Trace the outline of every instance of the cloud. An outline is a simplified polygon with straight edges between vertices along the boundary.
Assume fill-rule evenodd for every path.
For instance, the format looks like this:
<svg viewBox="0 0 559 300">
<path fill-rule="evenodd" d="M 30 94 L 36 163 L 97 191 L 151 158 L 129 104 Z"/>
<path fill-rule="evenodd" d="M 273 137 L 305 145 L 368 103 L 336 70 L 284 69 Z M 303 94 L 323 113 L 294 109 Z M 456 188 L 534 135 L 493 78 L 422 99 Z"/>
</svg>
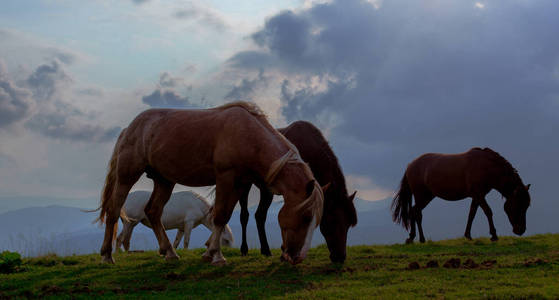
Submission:
<svg viewBox="0 0 559 300">
<path fill-rule="evenodd" d="M 151 0 L 132 0 L 133 3 L 137 5 L 141 5 L 146 3 L 150 1 Z"/>
<path fill-rule="evenodd" d="M 58 112 L 39 113 L 35 115 L 26 123 L 26 127 L 45 136 L 60 139 L 76 141 L 93 142 L 104 142 L 111 141 L 118 136 L 121 130 L 121 127 L 116 127 L 106 128 L 99 125 L 94 125 L 88 124 L 78 118 L 69 115 L 64 111 L 56 111 Z"/>
<path fill-rule="evenodd" d="M 260 71 L 257 77 L 253 79 L 243 78 L 239 84 L 235 86 L 225 95 L 224 99 L 230 101 L 236 101 L 240 100 L 245 101 L 254 101 L 252 97 L 256 89 L 261 87 L 266 88 L 269 81 L 267 77 L 265 77 L 264 72 Z"/>
<path fill-rule="evenodd" d="M 8 77 L 1 61 L 0 62 L 0 128 L 5 128 L 23 119 L 30 114 L 34 104 L 31 98 L 31 93 L 24 89 L 17 87 Z"/>
<path fill-rule="evenodd" d="M 228 26 L 223 18 L 216 12 L 207 7 L 196 4 L 192 2 L 186 2 L 184 7 L 179 8 L 173 13 L 173 17 L 179 20 L 188 21 L 193 21 L 198 23 L 212 28 L 218 31 L 224 31 Z"/>
<path fill-rule="evenodd" d="M 493 3 L 481 9 L 473 3 L 455 0 L 433 3 L 427 1 L 409 2 L 401 0 L 374 2 L 348 0 L 320 3 L 295 11 L 283 11 L 269 18 L 261 29 L 251 35 L 255 48 L 237 53 L 228 60 L 227 66 L 236 70 L 279 74 L 284 79 L 269 84 L 269 90 L 277 90 L 275 97 L 281 99 L 281 111 L 287 121 L 307 119 L 330 131 L 329 139 L 348 174 L 364 174 L 382 189 L 395 189 L 408 163 L 420 154 L 427 152 L 461 153 L 475 146 L 489 146 L 502 153 L 516 167 L 526 182 L 539 182 L 541 190 L 534 191 L 534 198 L 551 198 L 553 185 L 548 172 L 553 172 L 545 165 L 559 165 L 559 159 L 552 149 L 558 149 L 559 108 L 559 41 L 555 37 L 559 22 L 552 12 L 559 8 L 559 3 L 550 0 L 540 2 L 514 1 Z"/>
<path fill-rule="evenodd" d="M 142 102 L 152 107 L 169 108 L 178 108 L 192 106 L 190 102 L 188 97 L 182 97 L 175 92 L 176 91 L 168 90 L 157 89 L 149 95 L 142 97 Z"/>
<path fill-rule="evenodd" d="M 161 108 L 174 108 L 195 107 L 199 106 L 191 101 L 189 96 L 181 96 L 181 94 L 178 90 L 189 92 L 192 90 L 192 86 L 187 84 L 185 78 L 174 76 L 168 72 L 163 72 L 160 76 L 156 89 L 150 94 L 142 97 L 142 102 L 152 107 Z"/>
<path fill-rule="evenodd" d="M 177 87 L 184 84 L 184 79 L 179 77 L 174 77 L 168 72 L 163 72 L 160 77 L 159 84 L 162 87 L 168 88 L 172 88 Z"/>
<path fill-rule="evenodd" d="M 53 60 L 50 64 L 45 64 L 41 65 L 27 78 L 26 83 L 29 88 L 33 91 L 33 97 L 39 100 L 50 100 L 60 88 L 69 84 L 73 81 L 62 68 L 61 64 L 57 60 Z"/>
<path fill-rule="evenodd" d="M 70 75 L 66 72 L 60 62 L 54 60 L 49 63 L 40 65 L 24 80 L 17 84 L 12 81 L 4 70 L 0 67 L 0 128 L 7 127 L 17 122 L 22 123 L 24 128 L 48 137 L 65 140 L 93 142 L 105 142 L 114 139 L 120 131 L 119 127 L 106 128 L 100 125 L 92 124 L 88 113 L 72 104 L 71 98 L 76 96 L 70 92 L 69 87 L 74 81 Z"/>
<path fill-rule="evenodd" d="M 66 48 L 58 44 L 52 43 L 16 30 L 4 28 L 0 28 L 0 40 L 2 40 L 2 44 L 0 47 L 0 57 L 3 57 L 5 62 L 10 70 L 15 70 L 21 67 L 28 67 L 35 66 L 42 63 L 55 60 L 67 65 L 73 65 L 79 62 L 87 62 L 93 59 L 86 54 L 75 50 Z"/>
</svg>

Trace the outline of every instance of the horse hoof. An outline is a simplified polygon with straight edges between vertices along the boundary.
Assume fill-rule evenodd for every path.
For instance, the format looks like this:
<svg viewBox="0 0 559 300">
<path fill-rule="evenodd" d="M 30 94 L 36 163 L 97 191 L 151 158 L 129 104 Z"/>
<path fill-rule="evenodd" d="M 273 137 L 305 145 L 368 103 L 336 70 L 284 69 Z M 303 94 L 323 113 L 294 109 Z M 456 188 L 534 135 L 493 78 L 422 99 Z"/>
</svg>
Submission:
<svg viewBox="0 0 559 300">
<path fill-rule="evenodd" d="M 420 243 L 425 243 L 425 239 L 420 239 Z"/>
<path fill-rule="evenodd" d="M 166 261 L 174 261 L 179 260 L 180 257 L 176 254 L 172 255 L 166 255 L 165 258 Z"/>
<path fill-rule="evenodd" d="M 109 257 L 103 256 L 101 262 L 103 264 L 114 264 L 115 262 L 113 258 L 111 257 L 113 256 Z"/>
<path fill-rule="evenodd" d="M 413 239 L 408 239 L 410 238 L 406 239 L 406 242 L 404 243 L 409 244 L 413 244 Z"/>
<path fill-rule="evenodd" d="M 472 238 L 472 237 L 468 235 L 463 236 L 468 240 L 470 240 L 471 242 Z"/>
<path fill-rule="evenodd" d="M 272 252 L 271 254 L 270 250 L 266 251 L 261 251 L 261 254 L 265 256 L 269 256 L 268 257 L 272 256 Z"/>
<path fill-rule="evenodd" d="M 211 255 L 210 255 L 208 251 L 206 251 L 202 256 L 202 260 L 205 262 L 212 262 L 212 258 L 213 259 Z"/>
<path fill-rule="evenodd" d="M 497 236 L 493 236 L 492 238 L 491 236 L 491 241 L 494 242 L 498 241 L 498 237 Z"/>
<path fill-rule="evenodd" d="M 162 249 L 161 248 L 158 252 L 160 256 L 166 256 L 166 250 Z"/>
</svg>

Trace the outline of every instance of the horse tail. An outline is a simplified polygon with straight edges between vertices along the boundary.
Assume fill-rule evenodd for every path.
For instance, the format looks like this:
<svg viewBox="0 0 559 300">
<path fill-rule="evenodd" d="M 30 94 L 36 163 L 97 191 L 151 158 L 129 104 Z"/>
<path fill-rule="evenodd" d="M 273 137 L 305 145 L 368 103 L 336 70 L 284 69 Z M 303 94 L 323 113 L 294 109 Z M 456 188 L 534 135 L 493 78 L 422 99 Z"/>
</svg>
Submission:
<svg viewBox="0 0 559 300">
<path fill-rule="evenodd" d="M 94 220 L 93 223 L 97 223 L 104 224 L 106 215 L 112 205 L 112 197 L 115 186 L 115 184 L 117 173 L 118 154 L 117 151 L 119 143 L 123 136 L 126 129 L 124 129 L 121 133 L 116 143 L 113 151 L 112 156 L 108 165 L 108 171 L 101 196 L 101 204 L 95 211 L 101 210 L 100 211 L 99 217 Z M 126 219 L 126 214 L 121 210 L 121 218 L 123 215 Z M 115 230 L 116 233 L 116 227 Z"/>
<path fill-rule="evenodd" d="M 394 198 L 391 206 L 393 214 L 393 221 L 400 224 L 408 231 L 410 227 L 410 212 L 412 204 L 412 194 L 411 189 L 407 180 L 406 174 L 404 174 L 403 178 L 402 178 L 399 191 L 396 194 Z"/>
</svg>

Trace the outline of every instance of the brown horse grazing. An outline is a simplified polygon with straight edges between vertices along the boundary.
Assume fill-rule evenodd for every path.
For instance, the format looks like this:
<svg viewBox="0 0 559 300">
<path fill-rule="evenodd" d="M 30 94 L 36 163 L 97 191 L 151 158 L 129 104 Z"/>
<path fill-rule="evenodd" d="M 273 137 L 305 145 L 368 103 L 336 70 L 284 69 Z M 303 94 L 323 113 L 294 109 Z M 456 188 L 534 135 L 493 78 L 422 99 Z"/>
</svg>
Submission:
<svg viewBox="0 0 559 300">
<path fill-rule="evenodd" d="M 498 240 L 492 217 L 492 212 L 484 197 L 494 188 L 506 198 L 504 209 L 513 228 L 513 232 L 518 235 L 522 235 L 526 229 L 526 212 L 530 204 L 529 184 L 525 186 L 517 172 L 508 161 L 496 152 L 488 148 L 473 148 L 467 152 L 459 154 L 442 154 L 430 153 L 422 155 L 410 163 L 402 179 L 400 188 L 392 203 L 393 215 L 393 220 L 407 229 L 412 228 L 406 243 L 412 243 L 416 235 L 415 223 L 417 223 L 421 243 L 425 242 L 421 223 L 422 219 L 422 210 L 435 196 L 446 200 L 453 201 L 471 197 L 472 201 L 465 233 L 466 238 L 471 239 L 470 231 L 478 206 L 482 208 L 488 219 L 492 242 Z M 412 193 L 415 199 L 415 204 L 412 208 Z"/>
<path fill-rule="evenodd" d="M 293 264 L 301 262 L 306 255 L 313 232 L 320 222 L 323 203 L 323 194 L 310 169 L 300 158 L 296 148 L 269 124 L 265 116 L 256 105 L 244 102 L 235 102 L 211 109 L 186 110 L 168 109 L 152 109 L 139 114 L 121 134 L 116 143 L 102 195 L 99 220 L 106 223 L 105 235 L 101 253 L 104 262 L 112 262 L 112 245 L 121 208 L 130 189 L 145 171 L 154 182 L 154 189 L 144 211 L 151 224 L 159 244 L 160 252 L 167 259 L 179 259 L 170 243 L 160 220 L 164 205 L 168 201 L 175 183 L 190 186 L 201 186 L 216 185 L 213 221 L 215 226 L 204 259 L 218 265 L 226 263 L 220 248 L 221 235 L 242 192 L 253 182 L 264 180 L 270 189 L 284 197 L 285 203 L 280 212 L 278 218 L 282 233 L 284 252 L 281 256 Z"/>
<path fill-rule="evenodd" d="M 328 143 L 318 128 L 309 122 L 297 121 L 284 128 L 278 129 L 299 151 L 302 159 L 307 162 L 320 185 L 330 185 L 324 192 L 324 204 L 323 215 L 320 227 L 321 232 L 325 238 L 330 252 L 330 258 L 332 262 L 344 262 L 346 257 L 346 251 L 347 233 L 350 227 L 356 226 L 357 216 L 353 201 L 356 193 L 348 195 L 344 176 L 337 159 Z M 261 253 L 267 256 L 271 255 L 266 236 L 265 225 L 268 209 L 272 201 L 273 195 L 264 187 L 259 186 L 261 197 L 255 216 L 261 247 Z M 241 254 L 246 255 L 248 251 L 246 239 L 246 231 L 249 215 L 247 206 L 248 192 L 247 190 L 240 199 L 241 213 L 242 237 Z"/>
</svg>

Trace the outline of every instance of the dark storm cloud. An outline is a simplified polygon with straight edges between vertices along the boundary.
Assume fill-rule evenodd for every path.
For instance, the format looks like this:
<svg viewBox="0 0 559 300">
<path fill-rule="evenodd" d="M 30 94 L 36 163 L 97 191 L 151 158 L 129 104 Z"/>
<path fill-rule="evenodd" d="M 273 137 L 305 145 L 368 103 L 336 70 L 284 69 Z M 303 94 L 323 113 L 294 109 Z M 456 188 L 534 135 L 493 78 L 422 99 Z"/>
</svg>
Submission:
<svg viewBox="0 0 559 300">
<path fill-rule="evenodd" d="M 559 2 L 549 0 L 537 2 L 523 1 L 488 2 L 482 10 L 469 1 L 384 1 L 378 10 L 365 1 L 347 0 L 321 4 L 296 12 L 286 11 L 269 18 L 262 29 L 251 36 L 260 49 L 235 54 L 228 62 L 233 68 L 275 70 L 285 74 L 279 97 L 283 102 L 283 113 L 287 120 L 305 119 L 320 123 L 320 117 L 326 113 L 338 115 L 342 123 L 330 131 L 330 140 L 348 173 L 366 175 L 384 187 L 394 189 L 402 175 L 408 162 L 423 152 L 462 152 L 474 146 L 489 146 L 500 152 L 516 166 L 524 180 L 539 184 L 534 197 L 546 201 L 553 197 L 552 166 L 559 166 L 557 133 L 559 129 L 559 41 L 556 37 L 559 20 L 555 12 L 559 10 Z M 292 79 L 294 75 L 323 77 L 326 89 L 318 90 Z"/>
</svg>

